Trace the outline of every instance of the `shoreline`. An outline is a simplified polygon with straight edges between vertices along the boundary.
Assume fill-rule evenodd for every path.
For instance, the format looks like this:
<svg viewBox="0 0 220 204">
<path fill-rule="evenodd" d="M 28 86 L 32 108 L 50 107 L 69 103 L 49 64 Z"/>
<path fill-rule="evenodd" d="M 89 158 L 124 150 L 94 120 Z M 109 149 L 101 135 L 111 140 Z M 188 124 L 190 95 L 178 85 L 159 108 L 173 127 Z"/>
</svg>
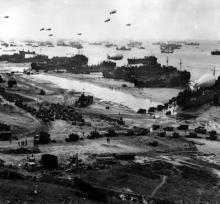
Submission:
<svg viewBox="0 0 220 204">
<path fill-rule="evenodd" d="M 85 171 L 81 170 L 76 174 L 88 180 L 92 177 L 96 182 L 102 180 L 107 182 L 108 186 L 112 186 L 121 187 L 120 182 L 116 185 L 109 182 L 109 175 L 113 175 L 112 180 L 117 181 L 119 174 L 123 178 L 129 178 L 128 188 L 134 189 L 139 181 L 141 174 L 146 175 L 146 172 L 158 173 L 152 166 L 159 164 L 164 172 L 169 171 L 169 181 L 174 182 L 179 179 L 186 183 L 190 182 L 179 174 L 174 174 L 176 169 L 181 170 L 192 168 L 195 172 L 195 166 L 208 166 L 209 170 L 218 171 L 213 164 L 212 160 L 218 159 L 218 157 L 211 158 L 202 153 L 195 147 L 198 145 L 190 141 L 185 137 L 186 132 L 178 130 L 178 126 L 187 122 L 183 120 L 178 120 L 174 117 L 167 116 L 162 113 L 155 118 L 148 114 L 143 115 L 127 109 L 112 102 L 108 104 L 110 109 L 106 109 L 106 101 L 95 99 L 94 104 L 84 108 L 73 107 L 76 111 L 81 113 L 86 122 L 83 126 L 78 124 L 73 125 L 71 121 L 58 119 L 43 124 L 48 125 L 46 130 L 51 136 L 51 140 L 56 141 L 47 144 L 39 145 L 39 153 L 33 153 L 36 161 L 40 160 L 42 154 L 50 154 L 57 156 L 59 164 L 65 169 L 58 170 L 61 174 L 65 170 L 64 178 L 70 178 L 73 173 L 68 170 L 78 170 L 76 167 L 66 166 L 72 157 L 77 154 L 85 167 Z M 47 81 L 38 77 L 26 75 L 14 75 L 18 85 L 12 89 L 3 84 L 4 87 L 10 92 L 15 92 L 20 95 L 26 96 L 34 99 L 34 101 L 28 103 L 29 106 L 39 106 L 38 101 L 42 101 L 45 107 L 52 103 L 60 103 L 65 106 L 67 105 L 64 100 L 65 96 L 72 99 L 72 105 L 82 92 L 63 88 L 59 88 L 53 81 Z M 19 166 L 27 162 L 27 154 L 14 154 L 9 152 L 20 150 L 15 140 L 11 143 L 7 141 L 1 143 L 0 148 L 0 158 L 8 164 Z M 156 182 L 155 187 L 161 183 L 160 179 L 154 180 L 147 176 L 142 178 L 146 180 L 144 188 L 149 190 L 149 186 Z M 135 159 L 130 161 L 120 161 L 120 159 L 114 158 L 114 155 L 131 155 L 135 155 Z M 73 142 L 67 143 L 66 139 L 70 133 L 74 133 L 80 136 L 80 140 Z M 107 131 L 111 128 L 119 133 L 117 136 L 110 136 L 111 142 L 106 141 L 108 137 L 102 133 Z M 127 131 L 133 129 L 135 133 L 142 128 L 148 129 L 150 133 L 145 133 L 142 135 L 130 135 Z M 173 132 L 166 132 L 166 137 L 161 137 L 157 134 L 165 129 L 162 128 L 170 126 L 174 128 Z M 99 138 L 91 139 L 86 137 L 94 130 L 100 132 L 103 136 Z M 32 136 L 28 135 L 27 139 L 28 145 L 24 148 L 32 150 L 34 133 Z M 112 157 L 117 163 L 103 166 L 102 161 Z M 194 184 L 196 189 L 197 185 L 204 185 L 199 178 L 196 184 L 195 181 L 188 186 L 184 186 L 185 189 L 191 189 Z M 114 122 L 118 117 L 119 110 L 126 124 L 118 124 Z M 189 129 L 187 132 L 193 131 L 194 127 L 199 125 L 193 120 L 189 122 Z M 28 173 L 33 176 L 37 175 L 41 178 L 43 175 L 41 170 L 37 170 Z M 160 125 L 160 129 L 152 132 L 151 128 L 154 123 Z M 137 177 L 133 174 L 125 171 L 130 168 L 133 171 L 137 172 Z M 173 136 L 174 131 L 180 134 L 180 137 L 174 138 Z M 166 189 L 161 188 L 158 193 L 167 193 Z M 144 164 L 140 170 L 140 163 L 137 163 L 138 158 Z M 41 88 L 45 91 L 44 95 L 39 95 Z M 153 188 L 149 192 L 145 192 L 146 196 L 151 195 Z M 169 183 L 163 185 L 170 190 Z M 141 189 L 136 189 L 135 192 L 142 193 Z M 25 169 L 21 168 L 22 173 L 26 173 Z M 120 87 L 121 82 L 114 87 Z M 156 147 L 151 144 L 156 141 Z M 168 194 L 173 195 L 173 189 Z M 69 79 L 75 79 L 72 75 Z M 211 196 L 215 195 L 213 190 Z M 79 80 L 86 80 L 85 77 Z M 205 141 L 205 134 L 202 141 Z M 93 167 L 91 170 L 87 167 Z M 93 79 L 94 83 L 97 79 Z M 208 180 L 207 184 L 211 184 Z M 182 182 L 180 188 L 182 190 Z M 103 81 L 102 79 L 100 85 Z"/>
<path fill-rule="evenodd" d="M 93 84 L 107 88 L 118 90 L 128 94 L 130 94 L 136 97 L 142 98 L 146 98 L 158 103 L 165 103 L 169 101 L 172 97 L 177 96 L 177 95 L 181 89 L 179 88 L 136 88 L 132 83 L 121 80 L 107 79 L 102 77 L 96 78 L 93 77 L 93 75 L 82 74 L 62 73 L 56 74 L 58 73 L 50 73 L 50 75 L 69 79 L 74 79 L 82 82 L 85 80 L 89 83 L 93 83 Z M 122 87 L 123 83 L 127 85 L 127 87 Z"/>
</svg>

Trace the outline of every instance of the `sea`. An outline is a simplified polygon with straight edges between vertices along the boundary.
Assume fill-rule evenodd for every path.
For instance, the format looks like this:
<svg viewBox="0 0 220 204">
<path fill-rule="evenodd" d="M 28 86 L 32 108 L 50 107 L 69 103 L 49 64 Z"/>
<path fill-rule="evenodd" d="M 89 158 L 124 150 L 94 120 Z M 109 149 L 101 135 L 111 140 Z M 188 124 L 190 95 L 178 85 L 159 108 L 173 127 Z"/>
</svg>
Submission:
<svg viewBox="0 0 220 204">
<path fill-rule="evenodd" d="M 183 45 L 181 49 L 175 51 L 171 54 L 160 53 L 160 49 L 159 45 L 153 45 L 151 41 L 146 41 L 141 44 L 146 49 L 133 48 L 129 51 L 119 51 L 114 47 L 108 48 L 103 45 L 92 45 L 88 43 L 83 43 L 83 49 L 79 50 L 69 47 L 41 47 L 21 46 L 10 48 L 4 48 L 0 49 L 0 54 L 12 54 L 21 50 L 30 51 L 34 51 L 39 54 L 44 54 L 49 56 L 50 58 L 54 56 L 72 56 L 76 54 L 85 54 L 89 59 L 89 65 L 100 64 L 103 60 L 107 60 L 107 55 L 118 53 L 123 54 L 123 59 L 119 61 L 116 61 L 118 66 L 125 65 L 127 64 L 127 58 L 138 58 L 151 55 L 154 55 L 162 65 L 171 65 L 182 70 L 186 70 L 190 72 L 192 81 L 196 80 L 205 74 L 213 74 L 214 67 L 215 69 L 216 79 L 220 73 L 220 56 L 212 56 L 211 51 L 219 49 L 220 51 L 220 44 L 216 41 L 197 41 L 201 44 L 198 46 L 189 46 Z M 136 111 L 140 108 L 148 109 L 150 106 L 154 106 L 161 104 L 160 97 L 166 98 L 168 100 L 180 91 L 175 89 L 159 88 L 126 88 L 130 91 L 125 91 L 121 88 L 117 89 L 110 87 L 102 86 L 101 84 L 93 83 L 89 80 L 87 75 L 84 80 L 79 80 L 79 78 L 74 78 L 40 73 L 40 74 L 28 76 L 33 77 L 37 80 L 47 81 L 53 83 L 57 86 L 68 90 L 85 91 L 101 100 L 122 106 L 130 109 Z M 201 109 L 201 113 L 195 121 L 197 124 L 210 123 L 210 130 L 216 130 L 219 134 L 220 126 L 219 108 L 214 107 L 206 108 L 207 107 Z M 203 146 L 197 145 L 201 152 L 216 155 L 209 160 L 217 164 L 220 159 L 219 146 L 218 142 L 202 140 Z M 4 62 L 0 62 L 0 72 L 10 71 L 19 72 L 23 72 L 23 70 L 29 68 L 31 64 L 17 64 Z M 104 83 L 112 79 L 103 79 L 99 74 L 96 76 L 91 76 L 92 78 L 96 77 Z M 124 42 L 117 42 L 119 46 L 125 45 Z M 118 83 L 120 82 L 112 80 L 111 83 Z M 126 83 L 122 81 L 119 83 Z M 180 61 L 182 62 L 180 67 Z"/>
<path fill-rule="evenodd" d="M 161 54 L 159 45 L 154 45 L 149 41 L 143 41 L 142 46 L 146 49 L 133 48 L 129 51 L 119 51 L 114 47 L 107 48 L 103 45 L 92 45 L 88 43 L 82 43 L 84 49 L 78 50 L 75 48 L 62 46 L 48 47 L 44 46 L 40 47 L 25 46 L 25 45 L 17 47 L 12 47 L 4 48 L 0 49 L 0 54 L 11 54 L 20 50 L 26 50 L 35 51 L 36 53 L 49 55 L 49 57 L 58 56 L 71 56 L 79 53 L 86 55 L 89 59 L 89 65 L 101 63 L 103 60 L 107 60 L 107 55 L 110 54 L 120 53 L 124 56 L 122 60 L 116 61 L 118 66 L 125 65 L 127 64 L 127 58 L 140 57 L 148 56 L 153 55 L 158 58 L 158 62 L 163 65 L 167 65 L 167 57 L 168 59 L 168 64 L 176 67 L 183 70 L 187 70 L 191 72 L 191 79 L 194 80 L 198 79 L 203 74 L 212 72 L 214 67 L 216 68 L 216 74 L 220 74 L 220 56 L 214 56 L 210 54 L 212 50 L 220 49 L 220 45 L 218 41 L 196 41 L 201 44 L 198 46 L 191 46 L 183 45 L 181 49 L 177 50 L 170 54 L 162 53 Z M 118 46 L 126 45 L 126 42 L 116 42 Z M 183 62 L 180 68 L 180 60 Z"/>
<path fill-rule="evenodd" d="M 102 45 L 93 45 L 87 42 L 82 42 L 83 49 L 78 50 L 75 48 L 64 46 L 47 47 L 45 46 L 37 47 L 27 46 L 21 42 L 15 42 L 15 44 L 21 45 L 16 47 L 1 47 L 0 54 L 12 54 L 21 50 L 30 51 L 34 51 L 39 54 L 44 54 L 49 56 L 50 58 L 56 56 L 72 56 L 76 54 L 82 54 L 88 57 L 89 61 L 89 65 L 100 64 L 103 60 L 107 60 L 107 55 L 119 53 L 123 55 L 123 59 L 116 61 L 118 66 L 127 65 L 127 58 L 140 58 L 146 56 L 154 55 L 162 65 L 172 65 L 178 69 L 190 71 L 191 75 L 191 80 L 194 81 L 203 75 L 208 73 L 212 74 L 215 67 L 216 77 L 220 74 L 220 56 L 214 56 L 210 54 L 212 50 L 220 49 L 220 44 L 216 41 L 196 41 L 201 44 L 198 46 L 183 45 L 181 49 L 176 49 L 172 54 L 160 53 L 160 45 L 154 45 L 149 41 L 143 41 L 142 46 L 146 49 L 142 49 L 135 47 L 128 51 L 116 50 L 116 47 L 112 47 L 108 48 L 104 46 L 104 42 Z M 61 87 L 71 89 L 77 89 L 77 91 L 85 91 L 93 95 L 99 92 L 98 99 L 105 100 L 121 104 L 130 108 L 136 111 L 140 108 L 148 108 L 151 106 L 157 105 L 162 102 L 156 99 L 161 93 L 161 89 L 136 89 L 140 93 L 135 95 L 131 92 L 126 94 L 120 90 L 115 90 L 111 88 L 101 87 L 93 84 L 93 85 L 83 82 L 79 83 L 73 80 L 56 77 L 55 81 L 54 77 L 46 77 L 42 74 L 39 78 L 53 82 L 56 81 L 56 84 Z M 6 71 L 23 72 L 24 69 L 30 67 L 30 64 L 17 64 L 4 62 L 0 62 L 0 71 L 2 72 Z M 163 95 L 167 96 L 167 100 L 175 95 L 170 94 L 174 89 L 164 89 Z M 109 42 L 120 46 L 126 45 L 127 41 L 121 42 Z M 100 75 L 98 75 L 99 79 Z"/>
</svg>

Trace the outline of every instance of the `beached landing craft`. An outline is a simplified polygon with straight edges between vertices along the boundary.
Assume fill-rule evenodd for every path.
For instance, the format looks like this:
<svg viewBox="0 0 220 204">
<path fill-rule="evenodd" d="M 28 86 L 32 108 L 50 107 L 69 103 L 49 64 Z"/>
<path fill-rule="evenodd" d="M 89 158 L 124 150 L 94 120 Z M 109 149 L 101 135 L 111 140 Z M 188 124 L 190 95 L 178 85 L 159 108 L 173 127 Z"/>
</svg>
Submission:
<svg viewBox="0 0 220 204">
<path fill-rule="evenodd" d="M 211 74 L 205 74 L 196 81 L 190 84 L 189 85 L 184 91 L 180 92 L 176 99 L 177 104 L 182 110 L 200 106 L 209 103 L 211 103 L 215 105 L 219 105 L 220 97 L 220 76 L 216 77 L 215 75 Z"/>
<path fill-rule="evenodd" d="M 153 56 L 149 56 L 144 58 L 139 58 L 129 59 L 128 62 L 130 64 L 140 64 L 135 66 L 133 65 L 124 66 L 118 67 L 114 70 L 110 69 L 106 69 L 103 71 L 103 75 L 105 78 L 120 79 L 131 82 L 132 84 L 133 82 L 136 87 L 184 87 L 189 81 L 190 77 L 190 73 L 186 71 L 181 71 L 174 67 L 170 66 L 163 66 L 157 62 L 157 58 Z"/>
</svg>

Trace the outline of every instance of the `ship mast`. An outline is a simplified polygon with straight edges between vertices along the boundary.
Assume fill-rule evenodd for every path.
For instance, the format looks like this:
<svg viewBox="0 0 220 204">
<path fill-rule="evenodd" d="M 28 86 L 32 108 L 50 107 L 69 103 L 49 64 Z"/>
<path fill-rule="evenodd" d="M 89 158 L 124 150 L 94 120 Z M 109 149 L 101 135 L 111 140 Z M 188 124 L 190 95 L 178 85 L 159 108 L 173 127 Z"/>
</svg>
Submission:
<svg viewBox="0 0 220 204">
<path fill-rule="evenodd" d="M 215 71 L 216 73 L 215 65 L 213 68 L 213 74 L 215 77 Z"/>
<path fill-rule="evenodd" d="M 179 62 L 180 68 L 180 72 L 182 68 L 182 60 L 180 58 L 180 64 Z"/>
<path fill-rule="evenodd" d="M 167 66 L 168 68 L 169 59 L 167 55 L 167 61 L 166 59 Z"/>
</svg>

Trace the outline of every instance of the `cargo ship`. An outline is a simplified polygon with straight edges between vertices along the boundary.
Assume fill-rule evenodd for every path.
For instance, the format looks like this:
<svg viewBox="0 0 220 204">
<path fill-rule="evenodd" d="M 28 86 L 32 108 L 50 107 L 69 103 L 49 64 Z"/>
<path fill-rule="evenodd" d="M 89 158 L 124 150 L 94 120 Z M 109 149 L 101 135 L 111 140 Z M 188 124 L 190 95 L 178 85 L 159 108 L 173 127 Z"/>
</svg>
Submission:
<svg viewBox="0 0 220 204">
<path fill-rule="evenodd" d="M 130 64 L 146 64 L 151 63 L 151 61 L 153 58 L 145 56 L 146 57 L 140 58 L 128 58 L 127 60 L 129 65 Z"/>
<path fill-rule="evenodd" d="M 128 43 L 127 42 L 127 46 L 131 48 L 137 47 L 137 48 L 141 46 L 142 46 L 142 42 L 136 41 L 132 41 Z"/>
<path fill-rule="evenodd" d="M 160 47 L 161 53 L 173 53 L 174 51 L 174 50 L 171 46 L 165 45 L 161 45 Z"/>
<path fill-rule="evenodd" d="M 220 55 L 220 51 L 218 50 L 213 50 L 215 51 L 211 51 L 211 55 Z"/>
<path fill-rule="evenodd" d="M 164 44 L 164 42 L 153 42 L 152 45 L 159 45 Z"/>
<path fill-rule="evenodd" d="M 178 70 L 174 67 L 170 66 L 163 66 L 157 62 L 157 58 L 153 56 L 149 56 L 144 58 L 144 64 L 142 65 L 134 66 L 128 65 L 130 66 L 125 66 L 117 67 L 114 69 L 107 69 L 103 70 L 103 75 L 105 78 L 120 79 L 131 82 L 132 84 L 133 82 L 136 87 L 185 87 L 186 85 L 189 81 L 190 77 L 190 73 L 186 71 L 182 71 Z M 135 63 L 139 61 L 134 59 Z"/>
<path fill-rule="evenodd" d="M 184 44 L 187 46 L 199 46 L 201 44 L 197 42 L 185 42 Z"/>
<path fill-rule="evenodd" d="M 81 43 L 79 42 L 78 42 L 72 41 L 74 42 L 69 42 L 69 46 L 70 46 L 77 49 L 82 49 L 83 47 Z"/>
<path fill-rule="evenodd" d="M 126 51 L 130 51 L 132 49 L 130 47 L 128 48 L 124 46 L 120 47 L 116 47 L 116 50 Z"/>
<path fill-rule="evenodd" d="M 115 47 L 116 45 L 112 43 L 107 43 L 106 42 L 105 47 L 110 48 L 111 47 Z"/>
<path fill-rule="evenodd" d="M 103 44 L 103 42 L 91 42 L 93 43 L 89 43 L 89 45 L 93 45 L 98 46 Z"/>
<path fill-rule="evenodd" d="M 32 69 L 36 71 L 43 70 L 47 71 L 49 70 L 66 69 L 70 71 L 71 70 L 75 68 L 80 68 L 84 66 L 87 66 L 88 62 L 88 58 L 86 56 L 77 54 L 79 55 L 77 55 L 70 57 L 54 57 L 44 62 L 38 61 L 40 62 L 33 62 L 31 65 Z"/>
<path fill-rule="evenodd" d="M 57 44 L 55 45 L 60 46 L 68 46 L 68 44 L 61 40 L 57 41 Z"/>
</svg>

